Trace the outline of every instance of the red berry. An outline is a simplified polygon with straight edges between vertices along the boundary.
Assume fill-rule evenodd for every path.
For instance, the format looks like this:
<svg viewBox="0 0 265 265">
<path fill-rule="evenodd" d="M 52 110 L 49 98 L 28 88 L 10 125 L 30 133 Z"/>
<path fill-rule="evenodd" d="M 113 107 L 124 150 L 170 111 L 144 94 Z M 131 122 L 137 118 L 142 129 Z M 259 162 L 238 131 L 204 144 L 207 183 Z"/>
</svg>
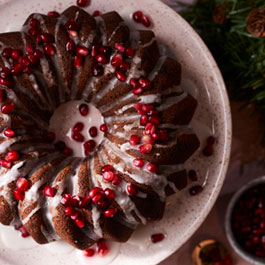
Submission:
<svg viewBox="0 0 265 265">
<path fill-rule="evenodd" d="M 1 112 L 4 114 L 8 114 L 12 112 L 13 112 L 13 111 L 15 107 L 16 106 L 12 103 L 6 103 L 2 105 L 1 108 Z"/>
<path fill-rule="evenodd" d="M 89 2 L 89 0 L 77 0 L 77 5 L 80 7 L 84 7 L 88 6 Z"/>
<path fill-rule="evenodd" d="M 140 138 L 138 135 L 132 135 L 130 138 L 130 145 L 135 146 L 139 144 L 141 139 Z"/>
<path fill-rule="evenodd" d="M 9 162 L 4 159 L 1 159 L 0 161 L 0 165 L 4 168 L 10 169 L 12 166 L 12 162 Z"/>
<path fill-rule="evenodd" d="M 157 243 L 163 240 L 164 240 L 165 237 L 164 234 L 160 233 L 156 234 L 151 235 L 151 239 L 152 243 Z"/>
<path fill-rule="evenodd" d="M 114 173 L 111 171 L 105 171 L 103 174 L 104 181 L 105 179 L 107 182 L 111 182 L 114 178 Z"/>
<path fill-rule="evenodd" d="M 141 22 L 145 27 L 150 27 L 151 26 L 151 22 L 148 16 L 144 15 L 143 17 L 142 15 Z"/>
<path fill-rule="evenodd" d="M 117 209 L 115 208 L 110 208 L 104 211 L 104 216 L 108 218 L 113 218 L 116 213 L 117 213 Z"/>
<path fill-rule="evenodd" d="M 134 196 L 138 193 L 138 191 L 136 187 L 132 184 L 128 184 L 127 186 L 127 190 L 129 194 L 129 195 Z"/>
<path fill-rule="evenodd" d="M 101 126 L 100 124 L 100 130 L 103 132 L 107 132 L 108 130 L 108 128 L 106 124 L 102 124 Z"/>
<path fill-rule="evenodd" d="M 65 206 L 67 206 L 71 205 L 71 200 L 72 198 L 70 194 L 64 194 L 61 199 L 61 204 Z"/>
<path fill-rule="evenodd" d="M 146 144 L 142 145 L 139 147 L 140 153 L 144 154 L 149 153 L 150 153 L 152 149 L 152 145 L 150 144 Z"/>
<path fill-rule="evenodd" d="M 89 108 L 88 110 L 88 105 L 86 104 L 81 104 L 79 107 L 79 111 L 82 116 L 87 116 L 88 114 Z"/>
<path fill-rule="evenodd" d="M 122 82 L 125 82 L 127 78 L 127 77 L 123 72 L 119 71 L 117 71 L 116 74 L 117 79 Z"/>
<path fill-rule="evenodd" d="M 14 150 L 9 151 L 6 155 L 5 158 L 5 160 L 8 162 L 13 162 L 18 160 L 19 158 L 20 157 L 18 152 Z"/>
<path fill-rule="evenodd" d="M 84 255 L 87 257 L 91 257 L 94 256 L 95 252 L 95 250 L 91 248 L 89 248 L 84 251 Z"/>
<path fill-rule="evenodd" d="M 145 163 L 144 160 L 140 159 L 134 159 L 133 161 L 133 165 L 137 167 L 143 167 Z"/>
<path fill-rule="evenodd" d="M 108 188 L 107 187 L 104 191 L 105 196 L 109 199 L 114 199 L 115 195 L 114 191 Z"/>
<path fill-rule="evenodd" d="M 96 127 L 94 126 L 90 128 L 89 131 L 90 136 L 94 138 L 95 137 L 98 135 L 98 132 Z"/>
<path fill-rule="evenodd" d="M 151 171 L 149 172 L 157 173 L 159 169 L 159 166 L 155 164 L 151 164 L 151 163 L 147 165 L 147 170 Z"/>
<path fill-rule="evenodd" d="M 83 130 L 84 126 L 85 125 L 81 122 L 79 122 L 75 124 L 73 128 L 73 132 L 81 132 Z"/>
<path fill-rule="evenodd" d="M 15 131 L 12 130 L 8 128 L 4 130 L 4 134 L 5 136 L 10 138 L 11 137 L 15 135 Z"/>
<path fill-rule="evenodd" d="M 100 11 L 99 10 L 95 10 L 93 13 L 93 17 L 101 16 L 100 15 Z"/>
<path fill-rule="evenodd" d="M 17 189 L 16 188 L 13 192 L 13 195 L 15 199 L 19 200 L 19 201 L 24 199 L 25 195 L 24 191 L 21 191 Z"/>
<path fill-rule="evenodd" d="M 56 18 L 60 16 L 60 14 L 58 12 L 54 11 L 50 11 L 50 13 L 49 11 L 47 15 L 50 17 Z"/>
<path fill-rule="evenodd" d="M 64 211 L 65 215 L 69 216 L 73 215 L 75 210 L 74 209 L 72 206 L 67 206 L 69 207 L 66 207 Z"/>
<path fill-rule="evenodd" d="M 34 18 L 32 18 L 29 23 L 30 26 L 34 28 L 36 28 L 40 26 L 40 22 L 36 19 Z"/>
<path fill-rule="evenodd" d="M 44 188 L 44 192 L 45 196 L 50 197 L 54 197 L 55 193 L 54 187 L 53 189 L 51 186 L 45 186 Z"/>
<path fill-rule="evenodd" d="M 141 11 L 137 11 L 133 13 L 133 18 L 135 22 L 140 23 L 142 18 L 143 14 Z"/>
<path fill-rule="evenodd" d="M 26 191 L 28 188 L 29 187 L 29 183 L 27 179 L 23 178 L 19 178 L 16 184 L 17 189 L 21 191 Z"/>
</svg>

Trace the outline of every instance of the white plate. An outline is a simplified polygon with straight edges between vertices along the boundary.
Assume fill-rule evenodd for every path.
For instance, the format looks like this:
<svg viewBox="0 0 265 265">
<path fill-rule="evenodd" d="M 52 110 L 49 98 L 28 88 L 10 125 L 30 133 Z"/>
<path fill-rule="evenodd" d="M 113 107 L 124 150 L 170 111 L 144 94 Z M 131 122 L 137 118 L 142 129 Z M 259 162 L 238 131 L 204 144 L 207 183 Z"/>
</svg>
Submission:
<svg viewBox="0 0 265 265">
<path fill-rule="evenodd" d="M 154 24 L 153 30 L 161 42 L 171 47 L 171 51 L 181 63 L 183 67 L 184 86 L 191 84 L 196 85 L 199 105 L 192 124 L 201 141 L 203 146 L 207 137 L 214 132 L 217 142 L 214 155 L 209 158 L 202 157 L 200 149 L 187 163 L 187 167 L 196 169 L 201 177 L 201 182 L 208 177 L 206 186 L 203 192 L 197 196 L 191 197 L 186 190 L 169 199 L 173 203 L 168 206 L 163 220 L 149 225 L 145 228 L 140 228 L 129 242 L 120 246 L 115 246 L 117 256 L 111 264 L 119 265 L 142 264 L 157 264 L 174 252 L 193 234 L 208 214 L 216 199 L 223 183 L 229 160 L 231 141 L 231 120 L 229 104 L 223 80 L 218 68 L 207 48 L 192 28 L 176 13 L 158 0 L 91 0 L 91 5 L 86 9 L 91 12 L 97 9 L 103 12 L 115 10 L 130 21 L 128 17 L 132 12 L 140 9 L 150 16 Z M 0 32 L 15 30 L 19 30 L 25 19 L 33 12 L 46 13 L 52 10 L 62 11 L 66 8 L 75 3 L 75 1 L 65 0 L 51 0 L 47 1 L 39 0 L 0 0 Z M 58 253 L 50 252 L 46 247 L 40 246 L 25 250 L 15 250 L 8 249 L 2 244 L 0 248 L 1 265 L 45 265 L 50 264 L 63 265 L 83 264 L 77 257 L 74 252 L 68 252 L 63 249 Z M 161 232 L 166 233 L 167 237 L 161 244 L 151 244 L 148 237 L 155 232 Z M 111 261 L 103 259 L 99 261 L 87 258 L 84 264 L 106 264 Z"/>
</svg>

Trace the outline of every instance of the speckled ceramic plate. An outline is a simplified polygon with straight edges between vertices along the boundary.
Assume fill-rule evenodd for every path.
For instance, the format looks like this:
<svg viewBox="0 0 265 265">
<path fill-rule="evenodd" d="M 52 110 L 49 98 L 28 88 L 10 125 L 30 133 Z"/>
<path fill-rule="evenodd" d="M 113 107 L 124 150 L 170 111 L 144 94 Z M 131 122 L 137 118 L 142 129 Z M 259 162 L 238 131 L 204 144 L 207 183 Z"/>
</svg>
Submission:
<svg viewBox="0 0 265 265">
<path fill-rule="evenodd" d="M 183 88 L 196 88 L 189 91 L 198 98 L 199 105 L 192 123 L 195 131 L 199 136 L 202 147 L 208 135 L 214 134 L 217 139 L 214 155 L 208 158 L 204 157 L 200 149 L 187 163 L 187 167 L 196 169 L 200 176 L 200 183 L 207 181 L 202 193 L 192 198 L 186 189 L 171 198 L 163 220 L 139 229 L 128 243 L 114 247 L 115 252 L 111 258 L 98 260 L 97 259 L 85 260 L 79 259 L 73 251 L 61 248 L 51 252 L 45 247 L 39 246 L 24 250 L 11 250 L 7 248 L 0 242 L 0 250 L 1 264 L 18 265 L 77 264 L 104 264 L 109 263 L 117 265 L 142 264 L 157 264 L 174 252 L 193 234 L 206 217 L 213 205 L 220 191 L 226 172 L 229 160 L 231 140 L 231 121 L 229 104 L 223 80 L 219 70 L 209 51 L 194 30 L 176 13 L 158 0 L 91 0 L 91 5 L 86 9 L 91 12 L 97 9 L 103 12 L 117 10 L 126 20 L 130 21 L 129 17 L 132 12 L 140 9 L 151 17 L 154 25 L 152 29 L 163 44 L 170 47 L 170 53 L 180 61 L 183 67 Z M 18 30 L 28 15 L 33 12 L 46 13 L 51 10 L 61 11 L 76 2 L 72 0 L 51 0 L 47 1 L 41 0 L 1 0 L 0 5 L 0 32 Z M 161 232 L 166 234 L 165 240 L 157 244 L 151 244 L 149 238 L 153 232 Z"/>
</svg>

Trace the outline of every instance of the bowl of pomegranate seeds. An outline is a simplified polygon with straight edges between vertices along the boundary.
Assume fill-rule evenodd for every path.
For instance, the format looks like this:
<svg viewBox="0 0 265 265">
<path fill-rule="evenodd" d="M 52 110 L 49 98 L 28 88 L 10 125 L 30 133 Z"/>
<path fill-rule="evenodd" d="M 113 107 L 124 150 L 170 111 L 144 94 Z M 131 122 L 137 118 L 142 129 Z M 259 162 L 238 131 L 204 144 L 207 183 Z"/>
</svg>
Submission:
<svg viewBox="0 0 265 265">
<path fill-rule="evenodd" d="M 255 179 L 248 183 L 235 193 L 230 202 L 227 210 L 226 219 L 226 231 L 229 242 L 236 252 L 243 258 L 252 264 L 259 265 L 265 265 L 265 176 Z"/>
</svg>

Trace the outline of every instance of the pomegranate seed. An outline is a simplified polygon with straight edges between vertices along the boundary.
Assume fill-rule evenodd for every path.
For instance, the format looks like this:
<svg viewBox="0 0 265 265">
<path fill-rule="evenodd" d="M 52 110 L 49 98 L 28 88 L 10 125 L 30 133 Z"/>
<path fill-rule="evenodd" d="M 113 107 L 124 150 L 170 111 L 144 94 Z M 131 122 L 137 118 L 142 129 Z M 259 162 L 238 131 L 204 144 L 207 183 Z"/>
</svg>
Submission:
<svg viewBox="0 0 265 265">
<path fill-rule="evenodd" d="M 141 11 L 137 11 L 133 13 L 133 18 L 135 22 L 140 23 L 143 16 L 143 13 Z"/>
<path fill-rule="evenodd" d="M 31 63 L 27 57 L 22 56 L 20 57 L 19 58 L 18 63 L 24 66 L 29 66 Z"/>
<path fill-rule="evenodd" d="M 100 16 L 100 11 L 99 10 L 95 10 L 93 13 L 93 17 L 96 17 Z"/>
<path fill-rule="evenodd" d="M 10 77 L 11 73 L 10 69 L 6 67 L 3 67 L 0 73 L 0 77 L 3 79 L 6 79 Z"/>
<path fill-rule="evenodd" d="M 111 182 L 114 178 L 114 173 L 111 171 L 107 171 L 103 173 L 103 176 L 104 180 L 108 181 L 106 182 Z"/>
<path fill-rule="evenodd" d="M 82 116 L 87 116 L 88 114 L 89 109 L 87 104 L 81 104 L 79 107 L 79 111 Z"/>
<path fill-rule="evenodd" d="M 97 251 L 99 255 L 99 256 L 103 257 L 107 255 L 109 251 L 108 247 L 105 242 L 106 241 L 102 239 L 98 241 L 97 244 Z"/>
<path fill-rule="evenodd" d="M 18 60 L 21 54 L 20 50 L 16 49 L 13 50 L 11 55 L 12 59 L 17 60 Z"/>
<path fill-rule="evenodd" d="M 137 88 L 136 88 L 132 90 L 133 94 L 137 95 L 141 95 L 143 92 L 143 88 L 139 87 Z"/>
<path fill-rule="evenodd" d="M 149 135 L 145 135 L 142 137 L 142 141 L 145 143 L 150 144 L 154 144 L 155 142 L 155 140 Z"/>
<path fill-rule="evenodd" d="M 151 235 L 151 239 L 152 243 L 157 243 L 162 241 L 162 239 L 163 241 L 165 237 L 164 234 L 160 233 L 155 234 Z"/>
<path fill-rule="evenodd" d="M 148 171 L 155 173 L 157 173 L 159 169 L 159 166 L 155 164 L 150 164 L 152 163 L 148 164 L 146 168 L 147 168 Z"/>
<path fill-rule="evenodd" d="M 76 47 L 76 46 L 75 42 L 71 39 L 69 40 L 68 41 L 66 45 L 66 50 L 69 52 L 71 52 L 75 51 Z"/>
<path fill-rule="evenodd" d="M 19 178 L 17 182 L 16 181 L 16 186 L 18 190 L 22 191 L 26 191 L 28 189 L 29 185 L 29 183 L 27 179 L 23 178 Z"/>
<path fill-rule="evenodd" d="M 139 144 L 141 139 L 140 138 L 138 135 L 132 135 L 130 138 L 130 145 L 135 146 Z"/>
<path fill-rule="evenodd" d="M 81 132 L 83 130 L 84 126 L 85 125 L 81 122 L 79 122 L 75 124 L 73 128 L 73 132 Z"/>
<path fill-rule="evenodd" d="M 66 156 L 71 156 L 73 154 L 73 150 L 70 148 L 66 147 L 63 152 Z"/>
<path fill-rule="evenodd" d="M 134 78 L 130 78 L 130 83 L 131 87 L 135 89 L 138 88 L 138 81 Z"/>
<path fill-rule="evenodd" d="M 116 213 L 117 213 L 117 209 L 115 208 L 110 208 L 104 211 L 104 216 L 108 218 L 113 218 Z"/>
<path fill-rule="evenodd" d="M 77 38 L 78 36 L 78 35 L 77 31 L 69 30 L 68 32 L 69 36 L 73 38 Z"/>
<path fill-rule="evenodd" d="M 65 206 L 70 206 L 71 204 L 71 200 L 72 198 L 70 194 L 64 194 L 61 199 L 61 204 Z"/>
<path fill-rule="evenodd" d="M 147 123 L 145 127 L 145 135 L 153 135 L 151 134 L 155 133 L 156 129 L 154 125 L 151 123 Z"/>
<path fill-rule="evenodd" d="M 115 195 L 114 191 L 108 188 L 107 187 L 104 191 L 105 196 L 109 199 L 114 199 Z"/>
<path fill-rule="evenodd" d="M 29 234 L 26 229 L 22 224 L 19 228 L 20 233 L 21 231 L 21 235 L 24 239 L 25 238 L 31 235 Z"/>
<path fill-rule="evenodd" d="M 41 51 L 37 49 L 36 50 L 34 53 L 34 56 L 38 59 L 40 59 L 44 56 L 43 55 L 42 51 Z"/>
<path fill-rule="evenodd" d="M 104 64 L 106 64 L 110 61 L 103 55 L 97 55 L 96 57 L 96 61 L 99 63 Z"/>
<path fill-rule="evenodd" d="M 28 54 L 27 57 L 28 61 L 33 64 L 36 65 L 38 63 L 38 59 L 32 54 Z"/>
<path fill-rule="evenodd" d="M 88 6 L 89 2 L 88 0 L 77 0 L 77 5 L 80 7 L 84 7 Z"/>
<path fill-rule="evenodd" d="M 50 13 L 49 11 L 47 15 L 50 17 L 57 18 L 61 15 L 57 12 L 55 11 L 50 11 Z"/>
<path fill-rule="evenodd" d="M 110 55 L 112 50 L 111 49 L 110 47 L 106 46 L 101 46 L 100 49 L 100 54 L 102 54 L 108 56 Z"/>
<path fill-rule="evenodd" d="M 151 26 L 151 22 L 148 16 L 144 15 L 143 15 L 141 19 L 141 23 L 146 27 L 150 27 Z"/>
<path fill-rule="evenodd" d="M 101 189 L 97 187 L 96 187 L 92 189 L 91 189 L 89 193 L 89 197 L 92 198 L 98 193 L 102 190 Z"/>
<path fill-rule="evenodd" d="M 127 187 L 127 191 L 129 195 L 134 196 L 138 193 L 138 191 L 136 187 L 132 184 L 128 184 Z"/>
<path fill-rule="evenodd" d="M 83 217 L 80 216 L 79 218 L 75 220 L 75 223 L 78 227 L 83 228 L 85 226 L 85 222 Z"/>
<path fill-rule="evenodd" d="M 106 124 L 101 124 L 100 126 L 100 130 L 105 133 L 106 132 L 108 131 L 108 128 Z"/>
<path fill-rule="evenodd" d="M 93 45 L 91 51 L 91 56 L 95 57 L 96 56 L 99 54 L 99 46 Z"/>
<path fill-rule="evenodd" d="M 42 41 L 40 32 L 36 37 L 36 41 L 39 45 Z"/>
<path fill-rule="evenodd" d="M 80 216 L 80 212 L 78 210 L 74 210 L 73 214 L 70 216 L 73 221 L 77 220 Z"/>
<path fill-rule="evenodd" d="M 92 197 L 92 201 L 95 203 L 99 203 L 98 202 L 103 200 L 104 198 L 102 194 L 100 193 L 96 193 L 94 197 Z"/>
<path fill-rule="evenodd" d="M 157 141 L 158 140 L 160 136 L 158 132 L 156 132 L 152 134 L 152 139 L 153 137 L 154 141 Z"/>
<path fill-rule="evenodd" d="M 166 142 L 168 139 L 168 135 L 167 130 L 163 129 L 162 129 L 160 130 L 159 131 L 160 139 L 162 142 Z"/>
<path fill-rule="evenodd" d="M 0 102 L 4 101 L 3 100 L 4 95 L 3 94 L 3 90 L 0 90 Z"/>
<path fill-rule="evenodd" d="M 114 173 L 114 178 L 112 182 L 113 185 L 119 186 L 120 185 L 122 181 L 121 177 L 115 174 Z"/>
<path fill-rule="evenodd" d="M 56 138 L 56 136 L 54 132 L 49 132 L 47 135 L 48 140 L 51 142 L 53 142 Z"/>
<path fill-rule="evenodd" d="M 55 196 L 55 192 L 54 188 L 53 188 L 50 186 L 45 186 L 44 188 L 44 192 L 45 196 L 50 197 L 54 197 Z"/>
<path fill-rule="evenodd" d="M 95 250 L 91 248 L 89 248 L 84 251 L 84 255 L 87 257 L 91 257 L 94 256 L 95 252 Z"/>
<path fill-rule="evenodd" d="M 73 197 L 72 195 L 71 201 L 71 205 L 74 207 L 79 207 L 79 206 L 81 202 L 81 198 L 79 196 L 75 195 Z"/>
<path fill-rule="evenodd" d="M 0 85 L 7 86 L 5 87 L 11 88 L 13 86 L 13 82 L 12 81 L 8 79 L 4 79 L 0 78 Z"/>
<path fill-rule="evenodd" d="M 120 66 L 122 63 L 122 55 L 120 54 L 118 54 L 114 56 L 111 61 L 111 65 L 116 68 Z"/>
<path fill-rule="evenodd" d="M 124 53 L 125 52 L 125 48 L 122 44 L 118 43 L 115 43 L 115 47 L 119 52 Z"/>
<path fill-rule="evenodd" d="M 44 47 L 44 52 L 48 55 L 54 55 L 56 53 L 55 46 L 54 48 L 53 44 L 46 44 Z"/>
<path fill-rule="evenodd" d="M 96 127 L 94 126 L 90 128 L 89 131 L 90 136 L 94 138 L 95 137 L 98 135 L 98 132 Z"/>
<path fill-rule="evenodd" d="M 13 137 L 15 134 L 16 133 L 12 130 L 8 128 L 4 130 L 4 135 L 7 137 Z"/>
<path fill-rule="evenodd" d="M 30 26 L 34 28 L 36 28 L 40 26 L 40 22 L 36 19 L 32 18 L 29 23 Z"/>
<path fill-rule="evenodd" d="M 190 187 L 189 193 L 190 191 L 190 195 L 194 196 L 200 193 L 203 189 L 203 187 L 199 185 L 197 185 L 195 186 L 191 188 Z"/>
<path fill-rule="evenodd" d="M 15 106 L 13 103 L 6 103 L 2 105 L 1 108 L 1 112 L 4 114 L 8 114 L 12 112 L 14 110 Z"/>
<path fill-rule="evenodd" d="M 214 149 L 213 145 L 207 145 L 203 150 L 203 155 L 209 157 L 207 156 L 212 156 L 214 151 Z"/>
<path fill-rule="evenodd" d="M 0 161 L 0 165 L 5 168 L 10 169 L 12 167 L 12 163 L 5 160 L 6 159 L 1 159 Z"/>
<path fill-rule="evenodd" d="M 208 145 L 214 145 L 215 143 L 215 138 L 213 136 L 209 136 L 211 137 L 208 137 L 207 142 Z"/>
<path fill-rule="evenodd" d="M 150 116 L 149 118 L 149 122 L 157 126 L 158 125 L 160 124 L 160 120 L 159 117 L 155 116 Z"/>
<path fill-rule="evenodd" d="M 132 47 L 128 47 L 126 50 L 126 53 L 128 57 L 134 57 L 135 53 L 134 49 Z"/>
<path fill-rule="evenodd" d="M 69 20 L 65 25 L 66 30 L 72 31 L 76 31 L 78 30 L 80 25 L 73 19 L 69 19 Z"/>
<path fill-rule="evenodd" d="M 96 142 L 93 140 L 88 140 L 88 141 L 84 143 L 84 146 L 86 155 L 87 155 L 92 152 L 93 152 L 93 151 L 96 146 Z"/>
<path fill-rule="evenodd" d="M 107 171 L 111 171 L 113 172 L 116 170 L 112 167 L 114 166 L 109 165 L 105 165 L 101 170 L 102 174 L 103 173 Z"/>
<path fill-rule="evenodd" d="M 89 196 L 85 196 L 84 199 L 83 197 L 79 203 L 79 208 L 86 208 L 90 205 L 91 201 L 91 198 Z"/>
<path fill-rule="evenodd" d="M 119 81 L 124 82 L 126 81 L 127 77 L 123 72 L 119 71 L 116 72 L 116 77 Z"/>
<path fill-rule="evenodd" d="M 28 45 L 30 44 L 26 45 L 26 50 L 28 53 L 32 53 L 32 55 L 35 51 L 35 49 L 33 45 Z"/>
<path fill-rule="evenodd" d="M 119 68 L 121 70 L 128 70 L 130 68 L 130 64 L 128 62 L 124 61 L 124 63 L 123 61 Z"/>
<path fill-rule="evenodd" d="M 38 33 L 39 35 L 39 30 L 35 28 L 30 28 L 28 32 L 30 36 L 31 35 L 33 37 L 37 37 Z"/>
<path fill-rule="evenodd" d="M 134 159 L 133 161 L 133 165 L 137 167 L 143 167 L 145 163 L 142 159 Z"/>
<path fill-rule="evenodd" d="M 65 215 L 69 216 L 73 215 L 75 211 L 73 207 L 71 206 L 67 206 L 69 207 L 66 207 L 64 211 Z"/>
<path fill-rule="evenodd" d="M 152 89 L 151 88 L 151 81 L 147 79 L 141 78 L 139 81 L 140 86 L 146 90 Z"/>
<path fill-rule="evenodd" d="M 84 57 L 88 55 L 89 52 L 87 48 L 83 46 L 78 46 L 80 47 L 77 47 L 76 51 L 78 55 L 83 56 L 84 56 Z"/>
<path fill-rule="evenodd" d="M 24 72 L 22 73 L 30 74 L 34 71 L 33 70 L 32 66 L 24 66 L 22 70 Z"/>
<path fill-rule="evenodd" d="M 72 133 L 72 139 L 73 139 L 78 142 L 84 142 L 84 137 L 81 133 L 77 132 L 73 132 L 75 133 Z"/>
<path fill-rule="evenodd" d="M 21 64 L 17 64 L 14 66 L 13 67 L 11 71 L 14 76 L 18 76 L 18 75 L 22 74 L 22 65 Z"/>
<path fill-rule="evenodd" d="M 17 189 L 16 188 L 13 192 L 13 195 L 15 199 L 19 201 L 24 199 L 25 195 L 24 192 Z"/>
<path fill-rule="evenodd" d="M 83 57 L 79 56 L 75 56 L 74 59 L 74 64 L 76 68 L 78 68 L 82 67 L 83 63 Z"/>
<path fill-rule="evenodd" d="M 154 106 L 149 104 L 143 104 L 141 110 L 145 113 L 146 113 L 154 109 Z"/>
<path fill-rule="evenodd" d="M 143 127 L 144 126 L 147 124 L 148 120 L 148 116 L 146 115 L 144 115 L 140 117 L 140 123 Z"/>
<path fill-rule="evenodd" d="M 152 149 L 152 145 L 150 144 L 146 144 L 142 145 L 139 147 L 140 153 L 144 154 L 149 153 L 150 153 Z"/>
<path fill-rule="evenodd" d="M 42 33 L 40 36 L 41 40 L 45 43 L 53 43 L 54 41 L 54 36 L 48 33 Z"/>
<path fill-rule="evenodd" d="M 196 171 L 194 170 L 190 170 L 188 174 L 188 175 L 190 179 L 190 180 L 196 182 L 194 181 L 198 181 L 198 177 Z"/>
<path fill-rule="evenodd" d="M 12 55 L 12 50 L 13 52 L 12 48 L 5 48 L 2 53 L 2 56 L 6 58 L 10 58 Z"/>
<path fill-rule="evenodd" d="M 10 151 L 6 154 L 5 159 L 7 162 L 13 162 L 18 160 L 20 156 L 19 155 L 17 151 L 13 150 Z"/>
<path fill-rule="evenodd" d="M 104 73 L 104 69 L 101 65 L 97 64 L 95 65 L 94 66 L 92 71 L 93 75 L 93 76 L 97 77 L 103 75 Z"/>
</svg>

